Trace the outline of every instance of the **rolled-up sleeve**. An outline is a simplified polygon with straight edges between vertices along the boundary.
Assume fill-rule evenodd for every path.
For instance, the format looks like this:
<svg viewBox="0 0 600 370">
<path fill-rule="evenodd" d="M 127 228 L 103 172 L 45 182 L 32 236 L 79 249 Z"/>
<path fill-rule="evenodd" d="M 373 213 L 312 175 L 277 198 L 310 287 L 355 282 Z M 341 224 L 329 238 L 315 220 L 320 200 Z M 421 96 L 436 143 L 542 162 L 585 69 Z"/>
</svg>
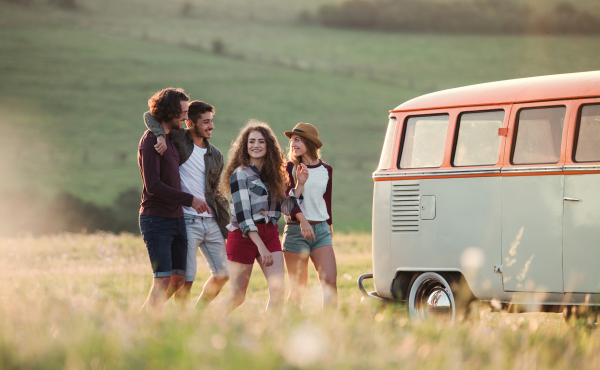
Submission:
<svg viewBox="0 0 600 370">
<path fill-rule="evenodd" d="M 288 194 L 288 195 L 281 205 L 281 213 L 285 215 L 286 216 L 290 216 L 302 202 L 303 200 L 303 195 L 300 196 L 300 198 L 297 198 L 294 193 L 295 189 L 291 189 Z M 295 214 L 296 214 L 300 212 L 299 208 Z"/>
<path fill-rule="evenodd" d="M 250 196 L 247 184 L 247 177 L 244 172 L 236 171 L 229 178 L 233 205 L 236 219 L 244 237 L 248 237 L 248 231 L 254 231 L 258 232 L 258 229 L 254 223 L 252 217 L 252 213 Z"/>
</svg>

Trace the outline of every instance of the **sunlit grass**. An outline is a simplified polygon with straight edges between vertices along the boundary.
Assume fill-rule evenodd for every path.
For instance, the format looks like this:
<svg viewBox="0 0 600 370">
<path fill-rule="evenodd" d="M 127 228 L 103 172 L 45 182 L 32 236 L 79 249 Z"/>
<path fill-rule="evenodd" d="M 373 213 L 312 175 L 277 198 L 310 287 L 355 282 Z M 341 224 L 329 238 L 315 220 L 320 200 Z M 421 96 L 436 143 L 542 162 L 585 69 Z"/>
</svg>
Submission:
<svg viewBox="0 0 600 370">
<path fill-rule="evenodd" d="M 281 318 L 263 313 L 267 298 L 266 287 L 262 274 L 257 267 L 251 281 L 247 301 L 226 320 L 219 320 L 212 310 L 183 309 L 170 301 L 161 317 L 138 311 L 147 294 L 152 279 L 144 245 L 139 235 L 69 234 L 36 238 L 0 239 L 0 266 L 4 267 L 0 279 L 0 369 L 32 368 L 41 369 L 138 369 L 341 368 L 466 369 L 566 369 L 594 369 L 600 366 L 600 333 L 574 322 L 569 325 L 558 314 L 501 314 L 477 307 L 470 319 L 448 327 L 432 325 L 415 326 L 411 324 L 402 305 L 391 305 L 381 309 L 362 302 L 355 281 L 359 274 L 371 271 L 369 234 L 336 234 L 334 242 L 338 261 L 340 305 L 339 310 L 323 312 L 320 307 L 320 290 L 314 271 L 310 271 L 309 286 L 301 314 L 285 311 Z M 199 255 L 199 276 L 192 292 L 196 297 L 210 272 Z"/>
</svg>

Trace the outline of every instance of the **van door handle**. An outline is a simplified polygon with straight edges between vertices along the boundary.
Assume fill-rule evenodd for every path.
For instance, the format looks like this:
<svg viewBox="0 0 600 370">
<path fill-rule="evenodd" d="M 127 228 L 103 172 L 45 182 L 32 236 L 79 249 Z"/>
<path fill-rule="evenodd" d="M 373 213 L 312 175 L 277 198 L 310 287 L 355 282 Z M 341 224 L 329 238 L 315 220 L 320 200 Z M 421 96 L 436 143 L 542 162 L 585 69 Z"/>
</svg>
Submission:
<svg viewBox="0 0 600 370">
<path fill-rule="evenodd" d="M 576 198 L 564 197 L 565 202 L 566 201 L 570 201 L 579 202 L 582 200 Z"/>
</svg>

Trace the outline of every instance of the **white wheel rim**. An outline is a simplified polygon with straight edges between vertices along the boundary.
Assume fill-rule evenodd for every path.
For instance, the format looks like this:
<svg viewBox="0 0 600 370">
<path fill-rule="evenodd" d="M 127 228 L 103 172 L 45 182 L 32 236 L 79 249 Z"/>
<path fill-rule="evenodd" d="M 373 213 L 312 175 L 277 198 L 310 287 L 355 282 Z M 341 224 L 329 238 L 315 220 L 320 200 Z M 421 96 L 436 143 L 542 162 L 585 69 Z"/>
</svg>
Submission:
<svg viewBox="0 0 600 370">
<path fill-rule="evenodd" d="M 454 323 L 456 312 L 455 300 L 450 286 L 444 278 L 436 273 L 429 272 L 419 275 L 410 288 L 409 301 L 409 311 L 412 322 L 423 322 L 430 321 L 450 323 Z"/>
</svg>

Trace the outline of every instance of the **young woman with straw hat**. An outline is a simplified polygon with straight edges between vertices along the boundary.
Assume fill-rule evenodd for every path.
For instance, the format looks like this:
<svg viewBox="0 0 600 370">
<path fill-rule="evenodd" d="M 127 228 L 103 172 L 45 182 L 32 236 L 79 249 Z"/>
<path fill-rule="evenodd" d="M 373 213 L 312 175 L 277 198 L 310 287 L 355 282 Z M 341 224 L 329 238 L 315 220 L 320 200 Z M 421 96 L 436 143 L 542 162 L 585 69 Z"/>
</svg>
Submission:
<svg viewBox="0 0 600 370">
<path fill-rule="evenodd" d="M 332 167 L 322 161 L 320 157 L 320 150 L 322 143 L 319 138 L 319 131 L 310 123 L 298 123 L 292 131 L 285 132 L 286 137 L 290 138 L 287 169 L 290 179 L 288 187 L 288 192 L 295 188 L 300 181 L 299 174 L 301 169 L 305 166 L 309 175 L 304 185 L 303 201 L 286 219 L 286 225 L 283 238 L 283 248 L 285 261 L 291 286 L 287 303 L 299 308 L 307 285 L 308 271 L 308 259 L 312 260 L 323 290 L 323 306 L 337 307 L 337 269 L 332 240 L 333 233 L 331 203 L 332 191 Z"/>
<path fill-rule="evenodd" d="M 268 310 L 281 308 L 284 298 L 284 262 L 277 224 L 281 214 L 288 215 L 300 202 L 296 197 L 301 198 L 304 184 L 308 177 L 308 171 L 302 166 L 297 173 L 297 186 L 291 190 L 286 188 L 288 181 L 283 155 L 274 133 L 266 123 L 252 120 L 243 127 L 228 154 L 229 160 L 221 180 L 220 191 L 231 196 L 230 206 L 231 216 L 230 223 L 227 227 L 229 231 L 226 247 L 229 264 L 231 289 L 227 297 L 220 303 L 218 308 L 221 313 L 226 315 L 244 302 L 247 289 L 254 262 L 257 260 L 267 280 L 269 295 Z"/>
</svg>

